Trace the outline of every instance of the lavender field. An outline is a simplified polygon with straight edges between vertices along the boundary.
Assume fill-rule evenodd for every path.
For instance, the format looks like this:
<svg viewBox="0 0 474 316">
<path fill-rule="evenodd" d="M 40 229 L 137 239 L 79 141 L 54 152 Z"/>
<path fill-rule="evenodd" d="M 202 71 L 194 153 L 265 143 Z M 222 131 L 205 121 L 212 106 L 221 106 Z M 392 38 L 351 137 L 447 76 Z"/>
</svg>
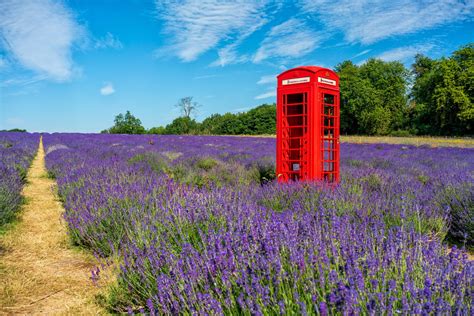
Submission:
<svg viewBox="0 0 474 316">
<path fill-rule="evenodd" d="M 303 183 L 277 184 L 274 180 L 275 140 L 270 138 L 61 134 L 43 135 L 48 173 L 58 182 L 58 192 L 66 211 L 65 216 L 72 242 L 91 251 L 104 261 L 116 262 L 117 280 L 111 284 L 104 300 L 111 312 L 158 314 L 243 314 L 247 315 L 302 314 L 395 314 L 412 315 L 441 314 L 472 315 L 474 307 L 474 263 L 463 249 L 474 246 L 474 149 L 438 148 L 380 144 L 341 144 L 342 182 L 336 187 L 320 183 Z M 100 278 L 102 274 L 100 266 L 91 273 L 94 280 Z"/>
<path fill-rule="evenodd" d="M 13 133 L 0 132 L 0 229 L 7 223 L 11 222 L 15 218 L 20 206 L 22 202 L 21 190 L 25 182 L 27 169 L 35 155 L 38 146 L 39 138 L 39 134 Z"/>
</svg>

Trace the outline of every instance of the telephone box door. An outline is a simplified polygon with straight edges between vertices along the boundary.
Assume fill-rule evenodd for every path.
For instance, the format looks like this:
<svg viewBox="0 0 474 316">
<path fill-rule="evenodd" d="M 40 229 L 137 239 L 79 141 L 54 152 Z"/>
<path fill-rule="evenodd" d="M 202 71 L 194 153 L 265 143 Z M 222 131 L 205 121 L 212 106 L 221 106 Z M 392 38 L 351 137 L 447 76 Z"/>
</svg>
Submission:
<svg viewBox="0 0 474 316">
<path fill-rule="evenodd" d="M 320 127 L 321 142 L 320 146 L 321 152 L 321 167 L 323 180 L 331 182 L 338 181 L 339 179 L 339 119 L 338 92 L 332 90 L 320 89 L 321 110 Z"/>
<path fill-rule="evenodd" d="M 280 156 L 281 162 L 279 165 L 281 169 L 277 172 L 283 177 L 280 181 L 297 180 L 304 180 L 308 178 L 310 166 L 309 159 L 309 107 L 308 103 L 311 97 L 309 89 L 293 89 L 286 89 L 280 96 L 281 99 L 279 103 L 280 107 L 279 112 L 280 116 L 279 121 Z"/>
</svg>

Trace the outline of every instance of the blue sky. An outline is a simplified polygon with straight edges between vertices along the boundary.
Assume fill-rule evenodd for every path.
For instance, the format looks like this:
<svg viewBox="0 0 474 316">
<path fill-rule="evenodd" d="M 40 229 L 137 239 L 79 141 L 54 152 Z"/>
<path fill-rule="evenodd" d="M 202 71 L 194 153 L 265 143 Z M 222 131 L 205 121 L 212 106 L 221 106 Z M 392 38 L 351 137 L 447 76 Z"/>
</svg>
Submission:
<svg viewBox="0 0 474 316">
<path fill-rule="evenodd" d="M 319 65 L 331 68 L 345 60 L 361 63 L 368 58 L 377 57 L 386 60 L 400 60 L 408 66 L 417 52 L 436 58 L 449 55 L 460 46 L 474 41 L 474 0 L 458 1 L 445 0 L 431 1 L 398 0 L 390 1 L 347 0 L 285 1 L 222 1 L 82 0 L 57 1 L 47 0 L 0 0 L 0 129 L 25 128 L 30 131 L 97 132 L 112 125 L 114 116 L 128 110 L 141 119 L 146 128 L 166 124 L 179 115 L 175 105 L 181 97 L 191 96 L 202 105 L 196 118 L 200 120 L 213 113 L 237 112 L 275 101 L 275 76 L 286 69 L 301 65 Z"/>
</svg>

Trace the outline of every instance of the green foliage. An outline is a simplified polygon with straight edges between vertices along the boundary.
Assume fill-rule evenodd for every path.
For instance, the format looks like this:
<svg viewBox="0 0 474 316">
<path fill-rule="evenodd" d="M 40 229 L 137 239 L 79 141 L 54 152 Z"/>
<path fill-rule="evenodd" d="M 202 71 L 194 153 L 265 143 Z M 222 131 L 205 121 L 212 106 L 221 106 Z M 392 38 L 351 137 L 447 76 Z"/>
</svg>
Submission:
<svg viewBox="0 0 474 316">
<path fill-rule="evenodd" d="M 462 47 L 453 53 L 451 57 L 434 60 L 422 55 L 417 55 L 411 70 L 411 76 L 406 68 L 399 62 L 386 62 L 372 58 L 360 66 L 355 65 L 350 61 L 344 61 L 335 68 L 340 77 L 341 105 L 341 132 L 348 134 L 389 135 L 404 136 L 409 134 L 454 135 L 472 134 L 474 126 L 474 43 Z M 407 97 L 408 87 L 411 87 L 410 101 Z"/>
<path fill-rule="evenodd" d="M 271 161 L 262 161 L 257 164 L 256 168 L 258 172 L 259 180 L 261 184 L 265 184 L 272 181 L 277 178 L 276 177 L 276 172 L 275 167 Z"/>
<path fill-rule="evenodd" d="M 350 61 L 346 61 L 338 65 L 336 69 L 340 77 L 341 103 L 341 133 L 355 134 L 384 135 L 389 134 L 392 130 L 401 128 L 404 124 L 407 111 L 407 99 L 406 95 L 408 71 L 400 62 L 386 62 L 372 58 L 360 66 L 355 65 Z"/>
<path fill-rule="evenodd" d="M 240 135 L 244 134 L 249 135 L 276 134 L 276 104 L 263 104 L 247 112 L 237 113 L 227 113 L 223 115 L 219 114 L 214 114 L 204 120 L 199 126 L 199 133 L 203 134 L 226 135 Z"/>
<path fill-rule="evenodd" d="M 215 134 L 222 135 L 232 135 L 245 134 L 247 130 L 246 129 L 241 114 L 226 113 L 220 117 L 218 124 L 215 129 Z"/>
<path fill-rule="evenodd" d="M 0 231 L 6 224 L 11 222 L 16 219 L 17 213 L 20 206 L 24 201 L 23 197 L 17 192 L 15 192 L 10 188 L 6 186 L 0 186 Z"/>
<path fill-rule="evenodd" d="M 412 72 L 414 79 L 412 94 L 413 103 L 410 109 L 410 118 L 411 128 L 419 134 L 452 135 L 472 134 L 474 126 L 474 44 L 471 43 L 455 51 L 451 57 L 438 60 L 432 60 L 422 55 L 417 55 L 412 66 Z"/>
<path fill-rule="evenodd" d="M 27 131 L 26 129 L 12 128 L 14 129 L 4 130 L 0 130 L 0 132 L 21 132 L 26 133 Z"/>
<path fill-rule="evenodd" d="M 212 115 L 203 120 L 200 124 L 199 129 L 200 134 L 212 135 L 213 134 L 218 134 L 218 127 L 220 123 L 222 115 L 218 114 L 212 114 Z"/>
<path fill-rule="evenodd" d="M 198 125 L 198 124 L 195 120 L 185 116 L 183 117 L 179 117 L 173 120 L 172 123 L 168 124 L 165 128 L 165 133 L 168 134 L 192 134 L 196 132 Z"/>
<path fill-rule="evenodd" d="M 245 128 L 246 134 L 252 135 L 269 134 L 276 134 L 276 104 L 263 104 L 243 114 L 242 115 L 242 121 Z"/>
<path fill-rule="evenodd" d="M 447 186 L 439 196 L 441 207 L 448 208 L 450 212 L 450 222 L 448 236 L 450 240 L 456 243 L 464 244 L 474 249 L 474 192 L 472 184 L 468 184 L 463 187 L 457 187 Z"/>
<path fill-rule="evenodd" d="M 162 126 L 157 126 L 159 127 L 154 127 L 150 128 L 147 132 L 149 134 L 154 134 L 161 135 L 166 134 L 166 128 Z"/>
<path fill-rule="evenodd" d="M 128 110 L 125 115 L 121 113 L 115 117 L 114 122 L 114 126 L 107 130 L 108 133 L 113 134 L 144 134 L 146 131 L 142 125 L 140 120 L 131 114 Z M 106 131 L 101 131 L 104 132 Z"/>
<path fill-rule="evenodd" d="M 141 163 L 143 163 L 152 169 L 154 172 L 159 173 L 167 172 L 169 168 L 168 166 L 168 162 L 164 157 L 157 153 L 151 152 L 146 152 L 135 155 L 134 157 L 133 157 L 128 161 L 129 163 L 134 165 L 138 165 Z"/>
<path fill-rule="evenodd" d="M 197 167 L 206 171 L 208 171 L 210 170 L 218 164 L 218 162 L 214 159 L 210 157 L 208 157 L 199 159 L 198 160 L 196 164 Z"/>
</svg>

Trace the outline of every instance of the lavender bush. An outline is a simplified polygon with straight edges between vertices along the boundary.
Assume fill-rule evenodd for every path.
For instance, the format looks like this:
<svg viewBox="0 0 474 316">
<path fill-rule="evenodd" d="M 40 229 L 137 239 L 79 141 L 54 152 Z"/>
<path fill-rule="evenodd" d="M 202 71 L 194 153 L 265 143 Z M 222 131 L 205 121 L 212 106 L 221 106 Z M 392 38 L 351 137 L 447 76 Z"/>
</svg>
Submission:
<svg viewBox="0 0 474 316">
<path fill-rule="evenodd" d="M 26 180 L 26 176 L 27 170 L 35 154 L 38 147 L 39 135 L 34 134 L 7 132 L 0 132 L 0 227 L 13 220 L 22 202 L 21 191 L 22 187 Z"/>
<path fill-rule="evenodd" d="M 57 180 L 72 240 L 105 258 L 113 256 L 121 262 L 116 283 L 112 285 L 107 300 L 110 308 L 117 312 L 161 314 L 370 314 L 450 314 L 467 315 L 472 312 L 474 264 L 468 261 L 465 252 L 456 248 L 449 251 L 442 242 L 447 234 L 465 227 L 454 225 L 455 214 L 465 214 L 472 205 L 463 192 L 472 192 L 474 158 L 473 149 L 436 148 L 378 144 L 372 145 L 342 144 L 342 181 L 336 188 L 322 183 L 294 183 L 283 185 L 271 182 L 274 159 L 275 140 L 263 138 L 54 134 L 45 136 L 47 169 Z M 100 276 L 98 269 L 93 272 L 93 279 Z"/>
</svg>

